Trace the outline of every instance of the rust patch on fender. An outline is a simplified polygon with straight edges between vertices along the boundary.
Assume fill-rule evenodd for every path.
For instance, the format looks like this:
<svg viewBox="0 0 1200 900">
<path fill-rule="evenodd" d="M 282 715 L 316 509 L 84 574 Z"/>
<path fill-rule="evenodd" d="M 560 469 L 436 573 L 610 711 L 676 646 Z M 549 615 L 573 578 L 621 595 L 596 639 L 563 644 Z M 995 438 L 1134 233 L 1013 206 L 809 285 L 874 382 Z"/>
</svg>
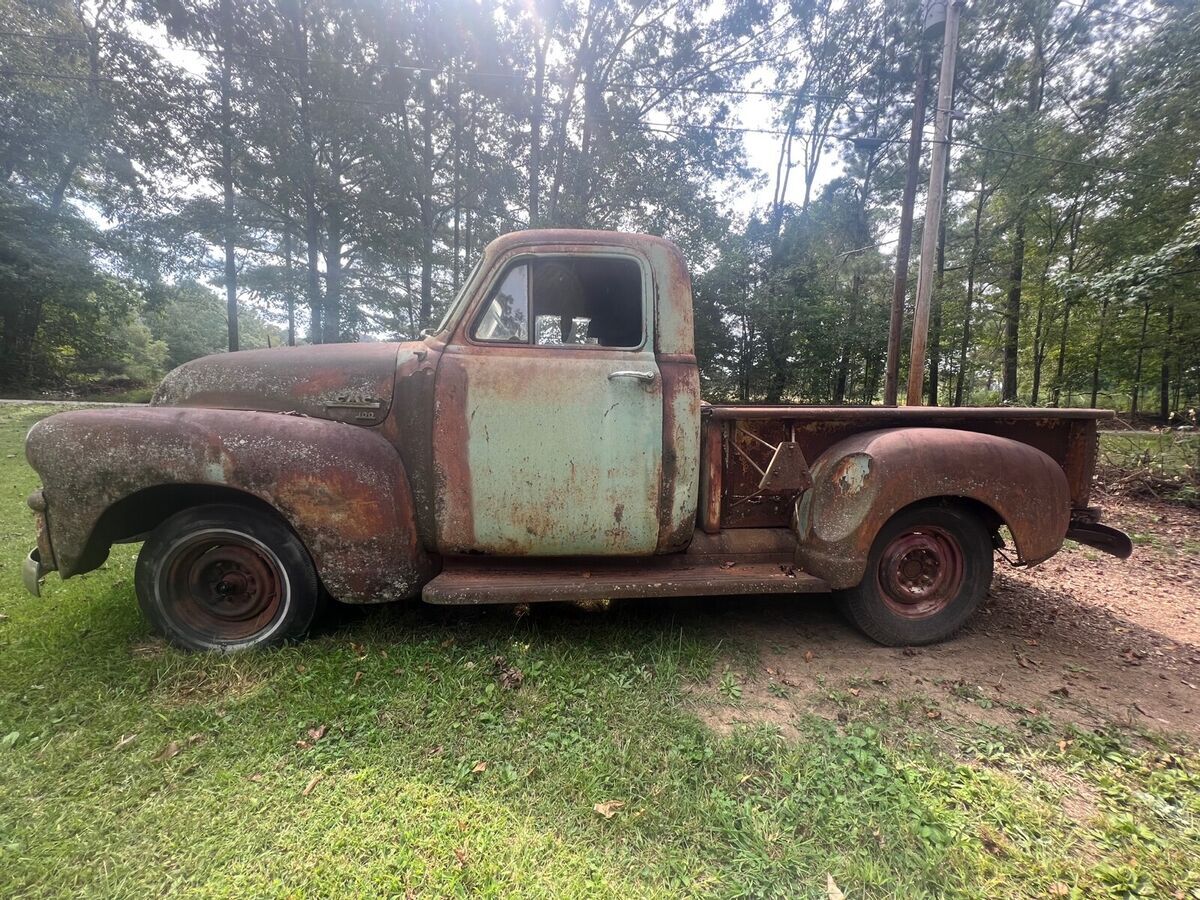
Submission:
<svg viewBox="0 0 1200 900">
<path fill-rule="evenodd" d="M 829 448 L 814 464 L 812 494 L 797 512 L 798 559 L 807 570 L 827 580 L 835 588 L 853 586 L 861 579 L 872 544 L 882 525 L 902 508 L 918 501 L 935 498 L 966 499 L 984 506 L 1010 529 L 1022 564 L 1040 563 L 1058 550 L 1066 534 L 1072 504 L 1066 474 L 1056 462 L 1039 449 L 1009 438 L 954 429 L 917 427 L 865 432 L 848 437 Z"/>
<path fill-rule="evenodd" d="M 419 539 L 407 477 L 396 450 L 380 434 L 340 423 L 267 413 L 202 409 L 148 408 L 67 412 L 45 419 L 32 429 L 26 443 L 27 456 L 42 478 L 49 514 L 50 538 L 63 578 L 96 567 L 104 558 L 88 546 L 102 516 L 115 504 L 153 489 L 172 485 L 229 487 L 262 500 L 279 511 L 305 544 L 329 592 L 345 602 L 376 602 L 414 596 L 433 567 Z M 134 536 L 120 533 L 108 539 Z"/>
</svg>

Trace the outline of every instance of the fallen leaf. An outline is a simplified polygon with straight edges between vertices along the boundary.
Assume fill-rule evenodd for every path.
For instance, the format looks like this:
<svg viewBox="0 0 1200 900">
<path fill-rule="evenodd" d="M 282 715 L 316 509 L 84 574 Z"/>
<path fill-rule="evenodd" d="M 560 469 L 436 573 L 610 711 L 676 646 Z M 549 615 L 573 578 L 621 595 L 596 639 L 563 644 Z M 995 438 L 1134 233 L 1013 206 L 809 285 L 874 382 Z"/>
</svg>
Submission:
<svg viewBox="0 0 1200 900">
<path fill-rule="evenodd" d="M 360 682 L 363 676 L 362 671 L 356 671 L 352 681 L 352 686 L 357 686 Z"/>
<path fill-rule="evenodd" d="M 133 733 L 124 736 L 114 745 L 113 750 L 115 751 L 119 751 L 129 746 L 136 741 L 137 735 Z"/>
<path fill-rule="evenodd" d="M 1052 897 L 1065 897 L 1069 896 L 1070 892 L 1069 886 L 1061 882 L 1053 882 L 1047 889 L 1048 895 Z"/>
<path fill-rule="evenodd" d="M 262 773 L 258 773 L 256 772 L 249 776 L 248 775 L 248 780 L 255 783 L 258 783 L 262 781 L 264 777 Z"/>
<path fill-rule="evenodd" d="M 162 748 L 158 754 L 154 757 L 154 761 L 164 761 L 172 759 L 180 753 L 182 749 L 179 743 L 175 741 L 171 741 Z"/>
<path fill-rule="evenodd" d="M 736 565 L 736 561 L 725 561 L 720 564 L 720 569 L 731 569 Z"/>
<path fill-rule="evenodd" d="M 811 663 L 814 657 L 814 656 L 811 650 L 805 652 L 804 657 L 805 663 Z"/>
<path fill-rule="evenodd" d="M 459 868 L 464 868 L 467 866 L 468 858 L 465 848 L 454 848 L 454 854 Z"/>
<path fill-rule="evenodd" d="M 593 810 L 606 819 L 610 819 L 614 817 L 617 812 L 625 806 L 624 801 L 612 800 L 594 804 Z"/>
<path fill-rule="evenodd" d="M 926 715 L 928 719 L 933 720 L 940 719 L 942 715 L 941 711 L 936 709 L 930 709 L 926 711 Z"/>
<path fill-rule="evenodd" d="M 313 743 L 321 740 L 326 734 L 328 730 L 328 726 L 325 724 L 310 729 L 306 732 Z"/>
<path fill-rule="evenodd" d="M 515 666 L 509 664 L 505 657 L 497 654 L 493 659 L 494 674 L 502 688 L 509 690 L 515 690 L 521 687 L 525 677 L 523 672 Z"/>
<path fill-rule="evenodd" d="M 857 688 L 849 688 L 849 692 L 852 696 L 856 697 L 860 696 L 861 691 Z"/>
<path fill-rule="evenodd" d="M 1049 690 L 1049 693 L 1064 698 L 1069 697 L 1070 693 L 1069 689 L 1064 686 L 1063 686 Z"/>
<path fill-rule="evenodd" d="M 827 874 L 827 885 L 826 885 L 828 900 L 845 900 L 845 895 L 839 888 L 831 874 Z"/>
<path fill-rule="evenodd" d="M 478 774 L 482 773 L 486 771 L 488 767 L 488 763 L 485 761 L 478 761 L 471 770 L 472 774 Z"/>
<path fill-rule="evenodd" d="M 324 774 L 318 774 L 313 776 L 302 791 L 302 796 L 306 797 L 312 794 L 317 785 L 325 778 Z"/>
<path fill-rule="evenodd" d="M 303 674 L 307 672 L 307 668 L 304 664 L 300 664 L 296 666 L 296 672 L 299 674 Z"/>
</svg>

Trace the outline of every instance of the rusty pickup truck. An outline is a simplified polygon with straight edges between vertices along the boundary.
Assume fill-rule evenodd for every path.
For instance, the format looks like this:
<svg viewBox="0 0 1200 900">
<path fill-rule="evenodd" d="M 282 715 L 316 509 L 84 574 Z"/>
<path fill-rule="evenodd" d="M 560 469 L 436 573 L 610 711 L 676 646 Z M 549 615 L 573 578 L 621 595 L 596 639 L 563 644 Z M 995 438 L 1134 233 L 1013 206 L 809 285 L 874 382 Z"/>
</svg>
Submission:
<svg viewBox="0 0 1200 900">
<path fill-rule="evenodd" d="M 961 627 L 987 594 L 997 549 L 1018 565 L 1035 565 L 1057 552 L 1067 537 L 1123 557 L 1132 549 L 1125 534 L 1102 525 L 1089 499 L 1102 410 L 748 406 L 703 403 L 693 344 L 692 291 L 683 256 L 672 242 L 647 235 L 531 229 L 491 243 L 438 327 L 416 342 L 335 344 L 214 355 L 182 365 L 164 378 L 149 407 L 64 412 L 37 423 L 27 436 L 27 456 L 44 485 L 28 499 L 37 524 L 37 547 L 25 562 L 25 583 L 35 595 L 47 570 L 69 577 L 98 568 L 116 542 L 144 542 L 134 571 L 137 600 L 152 626 L 181 648 L 222 651 L 277 644 L 304 636 L 323 601 L 363 604 L 419 598 L 437 605 L 833 591 L 848 618 L 873 639 L 894 646 L 942 640 Z"/>
</svg>

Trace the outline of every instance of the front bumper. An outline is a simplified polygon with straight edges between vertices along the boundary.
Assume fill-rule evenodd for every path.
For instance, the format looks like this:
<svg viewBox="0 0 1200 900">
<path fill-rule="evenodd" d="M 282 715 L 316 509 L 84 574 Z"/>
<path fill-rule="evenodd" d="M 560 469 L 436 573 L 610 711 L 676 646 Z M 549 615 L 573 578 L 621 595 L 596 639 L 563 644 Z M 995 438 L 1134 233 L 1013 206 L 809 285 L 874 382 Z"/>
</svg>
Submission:
<svg viewBox="0 0 1200 900">
<path fill-rule="evenodd" d="M 29 496 L 27 503 L 34 515 L 37 546 L 29 553 L 22 566 L 23 583 L 28 591 L 35 596 L 40 596 L 40 582 L 46 573 L 58 569 L 50 542 L 47 515 L 47 505 L 43 492 L 38 489 Z"/>
<path fill-rule="evenodd" d="M 29 592 L 36 597 L 40 597 L 40 582 L 48 570 L 42 563 L 39 550 L 33 548 L 25 559 L 22 569 L 22 576 L 24 585 Z"/>
</svg>

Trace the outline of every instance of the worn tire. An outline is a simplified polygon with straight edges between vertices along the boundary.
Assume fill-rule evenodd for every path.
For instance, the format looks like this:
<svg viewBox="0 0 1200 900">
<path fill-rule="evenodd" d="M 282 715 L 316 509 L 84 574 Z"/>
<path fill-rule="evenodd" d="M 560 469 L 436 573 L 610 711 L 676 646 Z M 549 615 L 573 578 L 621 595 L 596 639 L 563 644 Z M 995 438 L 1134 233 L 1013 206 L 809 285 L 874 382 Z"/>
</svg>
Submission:
<svg viewBox="0 0 1200 900">
<path fill-rule="evenodd" d="M 844 615 L 871 639 L 888 646 L 922 645 L 944 640 L 959 630 L 976 610 L 988 592 L 993 572 L 993 550 L 989 529 L 972 510 L 952 503 L 923 503 L 901 510 L 886 523 L 873 542 L 862 583 L 837 594 L 837 602 Z"/>
<path fill-rule="evenodd" d="M 310 554 L 284 521 L 269 512 L 234 504 L 212 504 L 185 509 L 162 522 L 145 541 L 135 567 L 135 584 L 139 605 L 152 627 L 172 644 L 188 650 L 227 652 L 281 645 L 305 636 L 320 606 L 320 584 Z"/>
</svg>

